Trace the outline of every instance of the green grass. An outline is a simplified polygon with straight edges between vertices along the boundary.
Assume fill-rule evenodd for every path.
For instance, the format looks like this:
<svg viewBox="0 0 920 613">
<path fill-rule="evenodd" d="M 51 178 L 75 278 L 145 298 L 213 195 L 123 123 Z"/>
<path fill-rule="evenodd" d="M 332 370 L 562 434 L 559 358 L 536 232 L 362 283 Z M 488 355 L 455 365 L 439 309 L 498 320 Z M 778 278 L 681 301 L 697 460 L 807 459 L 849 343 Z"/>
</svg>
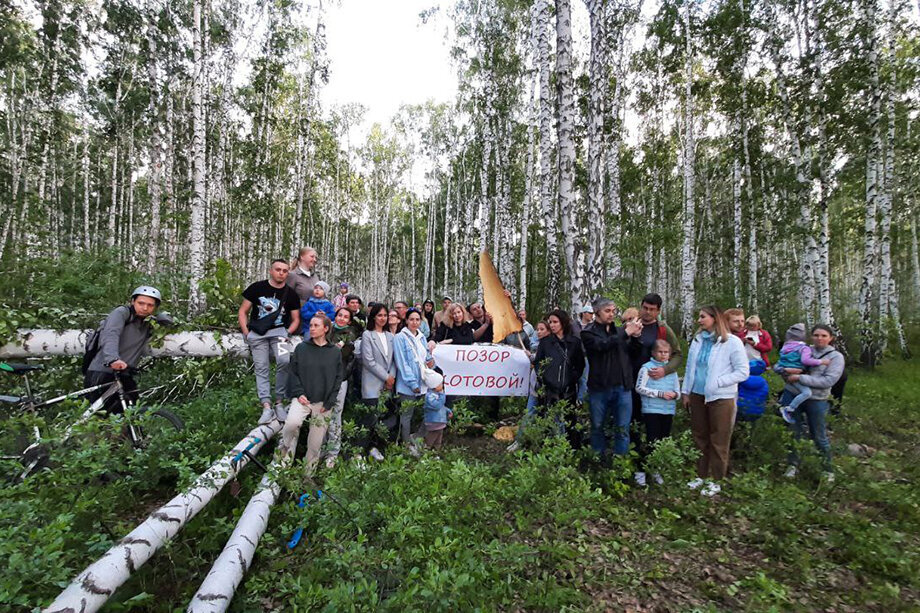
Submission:
<svg viewBox="0 0 920 613">
<path fill-rule="evenodd" d="M 920 500 L 918 450 L 920 428 L 915 383 L 920 380 L 920 363 L 894 361 L 872 373 L 855 372 L 850 378 L 842 416 L 830 419 L 838 480 L 830 485 L 820 479 L 820 463 L 808 443 L 801 445 L 805 459 L 800 477 L 792 482 L 781 477 L 790 436 L 778 417 L 769 415 L 752 427 L 739 424 L 733 450 L 733 476 L 717 499 L 705 499 L 683 485 L 691 475 L 693 450 L 686 433 L 686 418 L 677 419 L 675 440 L 657 451 L 654 459 L 667 479 L 666 486 L 640 490 L 628 485 L 629 461 L 602 469 L 587 462 L 554 438 L 525 453 L 509 456 L 493 438 L 451 436 L 443 453 L 415 460 L 394 449 L 364 473 L 347 464 L 317 477 L 345 508 L 326 500 L 301 512 L 293 503 L 301 491 L 298 466 L 281 478 L 287 486 L 274 510 L 254 563 L 231 606 L 233 611 L 460 610 L 747 610 L 917 610 L 920 606 Z M 242 437 L 258 414 L 248 371 L 181 362 L 150 374 L 149 386 L 186 368 L 188 381 L 216 376 L 207 394 L 174 407 L 188 423 L 188 430 L 140 452 L 130 451 L 113 436 L 118 424 L 110 420 L 90 424 L 80 438 L 90 443 L 56 450 L 57 468 L 19 485 L 0 488 L 0 610 L 24 610 L 48 604 L 68 581 Z M 116 594 L 106 610 L 182 611 L 222 548 L 260 475 L 247 468 L 238 500 L 225 490 Z M 291 553 L 283 547 L 295 527 L 306 526 L 304 542 Z M 849 442 L 871 446 L 871 456 L 857 458 L 844 453 Z M 80 409 L 75 405 L 56 418 L 59 423 Z"/>
</svg>

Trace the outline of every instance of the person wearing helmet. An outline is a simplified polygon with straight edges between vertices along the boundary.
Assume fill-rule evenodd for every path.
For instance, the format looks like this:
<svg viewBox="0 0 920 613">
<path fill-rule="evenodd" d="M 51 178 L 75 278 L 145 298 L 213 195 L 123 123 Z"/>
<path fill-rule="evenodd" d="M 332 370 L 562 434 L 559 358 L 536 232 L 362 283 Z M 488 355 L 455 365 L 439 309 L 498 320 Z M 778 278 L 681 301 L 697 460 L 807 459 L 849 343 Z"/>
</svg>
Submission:
<svg viewBox="0 0 920 613">
<path fill-rule="evenodd" d="M 138 363 L 149 351 L 149 340 L 152 333 L 151 321 L 155 320 L 159 323 L 167 325 L 173 323 L 168 314 L 155 315 L 162 298 L 160 291 L 153 286 L 141 285 L 134 290 L 129 304 L 116 307 L 104 320 L 99 331 L 98 351 L 87 368 L 83 381 L 87 387 L 99 385 L 113 381 L 115 371 L 123 371 L 136 367 Z M 136 383 L 130 375 L 122 374 L 121 378 L 130 399 L 136 400 Z M 116 397 L 112 397 L 113 401 L 107 410 L 120 410 L 121 406 Z M 102 394 L 102 390 L 86 395 L 91 403 Z"/>
</svg>

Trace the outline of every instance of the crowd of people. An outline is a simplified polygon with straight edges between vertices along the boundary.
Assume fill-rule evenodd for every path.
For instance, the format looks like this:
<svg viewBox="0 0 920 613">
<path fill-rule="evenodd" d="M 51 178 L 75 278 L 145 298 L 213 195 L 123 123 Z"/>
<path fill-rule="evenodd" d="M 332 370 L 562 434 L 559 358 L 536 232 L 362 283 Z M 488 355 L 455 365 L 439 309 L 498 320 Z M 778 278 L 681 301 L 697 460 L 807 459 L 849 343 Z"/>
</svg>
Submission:
<svg viewBox="0 0 920 613">
<path fill-rule="evenodd" d="M 280 258 L 270 263 L 269 276 L 246 287 L 237 320 L 252 356 L 261 413 L 259 423 L 283 422 L 281 451 L 293 454 L 300 430 L 309 417 L 306 470 L 312 472 L 325 453 L 326 467 L 334 467 L 342 449 L 342 413 L 349 404 L 359 427 L 353 442 L 361 462 L 366 456 L 382 461 L 385 445 L 401 441 L 415 455 L 420 444 L 440 448 L 457 397 L 445 389 L 445 378 L 432 353 L 436 346 L 499 342 L 524 349 L 533 364 L 526 414 L 508 451 L 520 449 L 522 436 L 536 415 L 546 415 L 551 407 L 562 408 L 558 428 L 576 449 L 583 444 L 578 422 L 582 412 L 588 414 L 590 449 L 602 459 L 636 450 L 639 458 L 634 478 L 638 485 L 647 485 L 646 460 L 655 443 L 670 436 L 678 402 L 688 411 L 693 440 L 700 453 L 696 468 L 698 477 L 687 485 L 711 496 L 718 492 L 729 468 L 731 440 L 737 420 L 757 421 L 765 412 L 769 390 L 763 374 L 769 367 L 774 341 L 755 314 L 746 318 L 742 309 L 705 306 L 698 311 L 698 328 L 689 345 L 683 379 L 677 377 L 684 356 L 676 332 L 661 319 L 662 297 L 652 292 L 641 299 L 639 307 L 619 311 L 613 301 L 602 297 L 580 310 L 574 323 L 566 311 L 556 308 L 532 325 L 523 309 L 517 312 L 523 330 L 495 340 L 492 317 L 479 302 L 466 305 L 443 296 L 439 311 L 431 300 L 413 306 L 398 300 L 391 307 L 374 301 L 367 305 L 343 282 L 329 301 L 330 286 L 316 277 L 317 252 L 305 247 L 292 264 Z M 799 322 L 788 328 L 773 371 L 784 380 L 779 411 L 798 439 L 808 435 L 821 454 L 826 479 L 833 479 L 833 466 L 826 422 L 832 389 L 845 381 L 844 356 L 834 348 L 835 331 L 821 323 L 808 330 Z M 99 349 L 84 365 L 87 386 L 110 381 L 118 370 L 132 395 L 137 391 L 129 372 L 148 350 L 152 319 L 170 320 L 155 314 L 161 303 L 160 291 L 148 285 L 135 289 L 128 305 L 115 308 L 98 329 Z M 499 398 L 486 398 L 483 407 L 489 417 L 499 418 Z M 796 477 L 800 458 L 790 451 L 786 476 Z M 412 432 L 419 408 L 423 412 L 418 431 Z M 305 339 L 294 347 L 290 337 L 300 334 Z M 274 389 L 271 380 L 271 362 L 276 364 Z M 650 478 L 661 484 L 661 475 L 653 473 Z"/>
<path fill-rule="evenodd" d="M 436 345 L 505 342 L 527 351 L 533 365 L 527 412 L 508 451 L 517 451 L 528 423 L 554 405 L 563 408 L 559 428 L 575 448 L 586 442 L 599 458 L 639 451 L 635 482 L 644 487 L 649 477 L 660 484 L 661 474 L 645 475 L 644 462 L 657 441 L 670 436 L 678 403 L 688 410 L 693 441 L 700 452 L 696 478 L 687 485 L 709 496 L 718 493 L 729 468 L 731 440 L 737 419 L 754 421 L 764 414 L 769 389 L 762 375 L 769 366 L 774 341 L 755 314 L 747 318 L 740 308 L 700 307 L 697 330 L 689 345 L 683 379 L 677 378 L 684 356 L 676 333 L 661 317 L 662 298 L 653 292 L 644 297 L 637 308 L 619 309 L 613 301 L 602 297 L 578 311 L 575 321 L 564 310 L 555 309 L 533 325 L 524 310 L 517 311 L 523 332 L 495 340 L 491 316 L 480 302 L 465 305 L 445 295 L 438 310 L 432 300 L 412 306 L 406 301 L 367 304 L 343 282 L 334 291 L 316 273 L 317 251 L 304 247 L 292 263 L 279 259 L 270 263 L 269 278 L 247 286 L 239 312 L 239 325 L 252 354 L 263 424 L 276 418 L 283 423 L 283 446 L 295 439 L 308 416 L 307 471 L 312 471 L 323 456 L 328 468 L 334 467 L 342 450 L 342 414 L 346 404 L 354 408 L 359 433 L 353 442 L 360 456 L 382 460 L 385 444 L 402 441 L 415 454 L 420 444 L 439 448 L 457 397 L 445 390 L 444 376 L 431 354 Z M 829 391 L 843 373 L 843 356 L 833 348 L 834 331 L 821 323 L 811 329 L 812 344 L 808 346 L 804 323 L 789 327 L 774 370 L 784 381 L 780 412 L 799 438 L 808 433 L 823 456 L 827 479 L 834 477 L 826 425 Z M 499 418 L 499 398 L 483 400 L 488 417 Z M 577 424 L 582 411 L 587 414 L 590 434 L 584 442 Z M 799 458 L 790 452 L 787 476 L 795 477 Z M 289 336 L 302 333 L 305 341 L 293 348 Z M 276 362 L 274 396 L 270 382 L 270 363 Z M 419 407 L 423 413 L 418 431 L 413 432 Z"/>
</svg>

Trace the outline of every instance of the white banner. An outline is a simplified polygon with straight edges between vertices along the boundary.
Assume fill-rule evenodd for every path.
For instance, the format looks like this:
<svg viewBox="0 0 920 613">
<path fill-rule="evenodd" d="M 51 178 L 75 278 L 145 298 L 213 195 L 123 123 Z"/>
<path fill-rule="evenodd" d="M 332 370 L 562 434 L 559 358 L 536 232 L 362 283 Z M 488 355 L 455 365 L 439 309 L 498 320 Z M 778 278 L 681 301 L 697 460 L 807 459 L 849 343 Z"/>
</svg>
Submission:
<svg viewBox="0 0 920 613">
<path fill-rule="evenodd" d="M 439 344 L 432 352 L 437 365 L 443 370 L 445 377 L 445 392 L 449 395 L 478 396 L 528 396 L 531 365 L 527 354 L 521 349 L 499 344 L 481 344 L 467 345 Z"/>
</svg>

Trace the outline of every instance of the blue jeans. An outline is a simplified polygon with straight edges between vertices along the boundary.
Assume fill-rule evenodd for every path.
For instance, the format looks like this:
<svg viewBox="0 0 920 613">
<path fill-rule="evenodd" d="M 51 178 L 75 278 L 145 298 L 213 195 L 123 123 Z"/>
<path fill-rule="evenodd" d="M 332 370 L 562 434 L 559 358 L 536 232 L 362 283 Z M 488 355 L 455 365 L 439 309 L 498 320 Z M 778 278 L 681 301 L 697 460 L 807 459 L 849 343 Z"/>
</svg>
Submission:
<svg viewBox="0 0 920 613">
<path fill-rule="evenodd" d="M 621 386 L 616 386 L 606 390 L 588 391 L 591 423 L 591 447 L 597 454 L 603 454 L 607 447 L 607 437 L 605 429 L 608 419 L 612 416 L 615 422 L 614 447 L 614 453 L 618 455 L 625 455 L 629 449 L 629 429 L 632 413 L 632 397 L 630 391 Z"/>
<path fill-rule="evenodd" d="M 829 472 L 833 470 L 830 443 L 827 432 L 826 419 L 829 408 L 829 401 L 810 399 L 801 404 L 794 412 L 795 423 L 790 425 L 797 440 L 805 437 L 805 427 L 807 422 L 809 436 L 822 456 L 824 470 Z M 791 390 L 785 388 L 780 402 L 787 407 L 795 395 Z M 789 464 L 799 465 L 799 459 L 795 452 L 791 451 L 788 458 Z"/>
</svg>

